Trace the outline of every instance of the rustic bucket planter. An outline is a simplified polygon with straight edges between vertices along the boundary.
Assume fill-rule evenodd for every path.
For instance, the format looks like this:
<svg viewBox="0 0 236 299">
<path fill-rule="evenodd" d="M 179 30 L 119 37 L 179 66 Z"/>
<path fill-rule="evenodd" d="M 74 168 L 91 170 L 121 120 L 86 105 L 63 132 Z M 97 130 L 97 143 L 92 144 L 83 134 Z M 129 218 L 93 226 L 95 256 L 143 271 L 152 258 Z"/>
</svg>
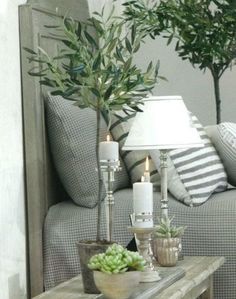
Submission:
<svg viewBox="0 0 236 299">
<path fill-rule="evenodd" d="M 98 243 L 94 241 L 79 241 L 77 244 L 78 251 L 79 255 L 81 270 L 82 279 L 83 283 L 84 291 L 86 293 L 95 294 L 99 294 L 100 292 L 98 289 L 95 284 L 93 275 L 93 271 L 89 269 L 87 265 L 90 259 L 93 255 L 105 252 L 106 250 L 112 243 L 106 241 Z"/>
</svg>

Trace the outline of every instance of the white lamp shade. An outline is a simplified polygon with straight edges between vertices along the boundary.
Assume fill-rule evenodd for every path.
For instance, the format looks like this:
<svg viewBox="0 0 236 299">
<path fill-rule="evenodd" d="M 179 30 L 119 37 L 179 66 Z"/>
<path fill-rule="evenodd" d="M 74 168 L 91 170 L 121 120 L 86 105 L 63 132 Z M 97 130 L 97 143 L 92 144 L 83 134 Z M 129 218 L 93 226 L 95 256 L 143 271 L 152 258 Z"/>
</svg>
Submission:
<svg viewBox="0 0 236 299">
<path fill-rule="evenodd" d="M 124 145 L 123 150 L 171 149 L 181 148 L 202 147 L 203 143 L 197 130 L 194 126 L 192 122 L 187 109 L 181 96 L 153 96 L 144 99 L 144 106 L 140 108 L 144 111 L 142 112 L 137 112 L 129 134 Z"/>
</svg>

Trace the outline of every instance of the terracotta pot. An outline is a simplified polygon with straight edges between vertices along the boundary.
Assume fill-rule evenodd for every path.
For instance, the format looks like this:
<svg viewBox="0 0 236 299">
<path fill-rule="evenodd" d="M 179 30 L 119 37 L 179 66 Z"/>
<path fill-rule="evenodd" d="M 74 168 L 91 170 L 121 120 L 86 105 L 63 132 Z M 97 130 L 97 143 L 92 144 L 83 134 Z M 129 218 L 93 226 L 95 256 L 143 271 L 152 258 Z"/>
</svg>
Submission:
<svg viewBox="0 0 236 299">
<path fill-rule="evenodd" d="M 100 292 L 97 288 L 95 284 L 93 275 L 93 271 L 89 269 L 87 265 L 90 259 L 93 255 L 105 252 L 106 250 L 112 243 L 107 242 L 103 243 L 96 243 L 96 241 L 79 241 L 77 244 L 78 251 L 79 255 L 81 270 L 82 279 L 83 283 L 84 291 L 86 293 L 95 294 L 99 294 Z"/>
<path fill-rule="evenodd" d="M 156 259 L 160 265 L 165 266 L 175 266 L 178 260 L 178 254 L 179 250 L 180 238 L 157 238 L 153 240 L 153 254 Z"/>
<path fill-rule="evenodd" d="M 131 294 L 138 285 L 140 281 L 140 272 L 138 271 L 134 271 L 126 272 L 118 274 L 108 274 L 98 271 L 94 271 L 94 279 L 98 289 L 104 294 L 107 299 L 125 299 L 129 298 Z"/>
</svg>

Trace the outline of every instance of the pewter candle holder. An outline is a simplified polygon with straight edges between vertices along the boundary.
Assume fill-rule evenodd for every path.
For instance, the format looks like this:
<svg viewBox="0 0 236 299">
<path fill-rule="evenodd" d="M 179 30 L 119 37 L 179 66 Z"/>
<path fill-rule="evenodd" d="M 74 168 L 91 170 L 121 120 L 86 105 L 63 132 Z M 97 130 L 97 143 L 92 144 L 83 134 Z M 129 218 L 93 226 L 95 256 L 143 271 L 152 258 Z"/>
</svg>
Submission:
<svg viewBox="0 0 236 299">
<path fill-rule="evenodd" d="M 154 227 L 150 227 L 145 228 L 132 226 L 133 227 L 128 227 L 128 230 L 133 233 L 134 233 L 136 238 L 137 238 L 137 246 L 139 254 L 145 259 L 146 263 L 146 264 L 145 268 L 143 272 L 141 272 L 141 282 L 151 282 L 158 281 L 162 278 L 159 275 L 158 271 L 156 271 L 154 266 L 153 264 L 153 260 L 152 251 L 150 251 L 150 245 L 151 235 L 154 230 Z"/>
<path fill-rule="evenodd" d="M 120 164 L 120 160 L 101 160 L 100 163 L 101 170 L 103 174 L 103 179 L 106 191 L 105 207 L 107 226 L 107 237 L 108 241 L 112 241 L 113 227 L 113 216 L 114 210 L 113 208 L 114 204 L 113 187 L 113 183 L 115 179 L 114 173 L 121 170 Z"/>
</svg>

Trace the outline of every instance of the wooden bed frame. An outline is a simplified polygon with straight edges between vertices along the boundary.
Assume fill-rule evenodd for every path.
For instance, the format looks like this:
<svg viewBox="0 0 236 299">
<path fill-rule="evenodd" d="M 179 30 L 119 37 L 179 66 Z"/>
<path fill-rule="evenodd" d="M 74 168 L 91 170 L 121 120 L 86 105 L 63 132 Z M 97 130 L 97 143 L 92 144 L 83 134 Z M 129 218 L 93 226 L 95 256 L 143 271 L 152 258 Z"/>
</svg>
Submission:
<svg viewBox="0 0 236 299">
<path fill-rule="evenodd" d="M 24 139 L 25 179 L 26 193 L 27 236 L 28 268 L 28 287 L 29 299 L 43 292 L 43 227 L 45 216 L 50 206 L 64 199 L 66 194 L 63 192 L 56 174 L 51 163 L 50 153 L 48 149 L 47 138 L 44 114 L 44 95 L 47 91 L 40 86 L 38 78 L 29 76 L 27 73 L 32 66 L 28 61 L 29 54 L 23 48 L 25 47 L 36 50 L 39 45 L 51 54 L 56 54 L 58 45 L 58 41 L 50 36 L 47 28 L 43 25 L 58 25 L 58 21 L 67 13 L 75 19 L 85 20 L 90 16 L 88 0 L 31 0 L 26 4 L 19 7 L 20 31 L 21 64 L 22 80 L 22 94 Z"/>
</svg>

